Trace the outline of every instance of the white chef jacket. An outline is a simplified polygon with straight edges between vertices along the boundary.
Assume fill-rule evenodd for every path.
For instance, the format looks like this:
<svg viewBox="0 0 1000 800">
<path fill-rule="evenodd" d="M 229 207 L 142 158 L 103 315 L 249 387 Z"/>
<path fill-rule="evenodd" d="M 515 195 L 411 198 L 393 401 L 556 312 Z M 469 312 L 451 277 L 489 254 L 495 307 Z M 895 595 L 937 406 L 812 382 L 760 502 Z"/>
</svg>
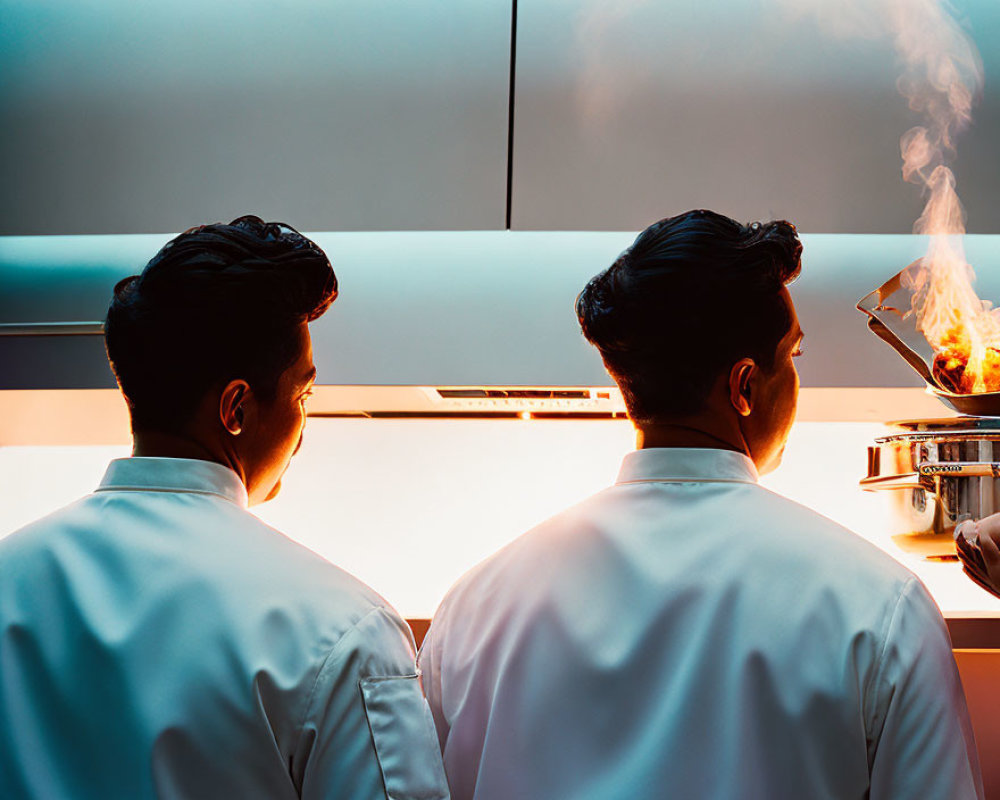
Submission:
<svg viewBox="0 0 1000 800">
<path fill-rule="evenodd" d="M 188 459 L 130 458 L 113 461 L 96 492 L 0 540 L 0 797 L 22 800 L 183 798 L 189 800 L 313 798 L 437 800 L 448 796 L 431 718 L 415 675 L 411 632 L 405 622 L 370 588 L 246 512 L 247 494 L 237 474 L 219 464 Z"/>
<path fill-rule="evenodd" d="M 754 464 L 740 453 L 713 449 L 647 449 L 627 454 L 616 485 L 545 522 L 476 567 L 449 592 L 434 618 L 419 658 L 453 796 L 459 800 L 634 800 L 638 798 L 759 798 L 763 800 L 881 798 L 936 800 L 982 797 L 982 784 L 967 710 L 943 618 L 922 583 L 900 564 L 843 527 L 758 485 Z"/>
</svg>

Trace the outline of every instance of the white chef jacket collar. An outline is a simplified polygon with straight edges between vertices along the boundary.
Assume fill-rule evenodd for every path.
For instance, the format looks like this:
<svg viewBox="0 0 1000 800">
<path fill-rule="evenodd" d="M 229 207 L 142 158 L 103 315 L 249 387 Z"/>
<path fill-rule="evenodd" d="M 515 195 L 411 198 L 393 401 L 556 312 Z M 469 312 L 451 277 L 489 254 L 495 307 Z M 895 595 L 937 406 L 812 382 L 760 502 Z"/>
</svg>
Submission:
<svg viewBox="0 0 1000 800">
<path fill-rule="evenodd" d="M 248 496 L 245 486 L 234 471 L 218 463 L 203 460 L 174 458 L 144 457 L 128 457 L 111 461 L 96 491 L 145 491 L 186 492 L 218 495 L 244 508 L 248 507 Z"/>
<path fill-rule="evenodd" d="M 731 450 L 702 448 L 647 448 L 628 453 L 624 458 L 616 483 L 657 482 L 741 482 L 756 483 L 759 479 L 755 464 L 745 455 Z"/>
</svg>

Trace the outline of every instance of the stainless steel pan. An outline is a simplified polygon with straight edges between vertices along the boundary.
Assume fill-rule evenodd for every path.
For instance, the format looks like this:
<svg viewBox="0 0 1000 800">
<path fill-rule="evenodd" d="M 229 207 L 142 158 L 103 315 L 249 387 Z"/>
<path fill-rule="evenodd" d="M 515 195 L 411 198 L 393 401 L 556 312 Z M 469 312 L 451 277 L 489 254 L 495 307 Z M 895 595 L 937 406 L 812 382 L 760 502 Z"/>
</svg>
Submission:
<svg viewBox="0 0 1000 800">
<path fill-rule="evenodd" d="M 963 414 L 993 417 L 1000 416 L 1000 392 L 965 394 L 952 392 L 938 382 L 932 372 L 934 354 L 923 336 L 917 329 L 914 317 L 910 310 L 912 306 L 912 293 L 903 284 L 903 277 L 908 270 L 919 268 L 922 260 L 918 259 L 860 300 L 856 307 L 868 316 L 868 327 L 880 338 L 896 350 L 926 383 L 930 391 L 948 406 Z"/>
</svg>

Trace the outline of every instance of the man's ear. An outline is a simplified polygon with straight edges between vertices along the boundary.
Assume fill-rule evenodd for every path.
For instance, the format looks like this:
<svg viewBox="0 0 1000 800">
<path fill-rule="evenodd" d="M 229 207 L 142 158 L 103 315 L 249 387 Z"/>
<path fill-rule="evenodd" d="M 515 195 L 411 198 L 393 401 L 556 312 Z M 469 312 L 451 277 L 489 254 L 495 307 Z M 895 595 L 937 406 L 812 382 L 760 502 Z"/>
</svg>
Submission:
<svg viewBox="0 0 1000 800">
<path fill-rule="evenodd" d="M 249 385 L 245 380 L 237 379 L 229 382 L 222 390 L 219 403 L 219 419 L 223 427 L 231 434 L 235 436 L 240 434 L 243 430 L 246 412 L 246 406 L 251 394 Z"/>
<path fill-rule="evenodd" d="M 749 416 L 753 409 L 756 377 L 758 370 L 754 361 L 749 358 L 743 358 L 734 364 L 729 375 L 730 402 L 740 416 Z"/>
</svg>

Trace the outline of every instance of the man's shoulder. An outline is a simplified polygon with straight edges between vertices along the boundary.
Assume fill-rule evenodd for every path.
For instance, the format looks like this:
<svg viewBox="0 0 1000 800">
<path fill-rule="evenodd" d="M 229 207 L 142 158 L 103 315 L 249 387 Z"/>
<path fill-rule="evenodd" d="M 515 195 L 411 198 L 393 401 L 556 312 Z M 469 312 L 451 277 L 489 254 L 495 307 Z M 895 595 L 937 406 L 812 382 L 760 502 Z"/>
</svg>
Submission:
<svg viewBox="0 0 1000 800">
<path fill-rule="evenodd" d="M 769 544 L 774 556 L 810 562 L 825 569 L 835 565 L 841 573 L 853 573 L 877 584 L 899 587 L 913 579 L 913 573 L 897 560 L 858 533 L 815 510 L 758 485 L 749 500 L 751 506 L 747 511 L 751 516 L 757 511 L 771 534 Z"/>
<path fill-rule="evenodd" d="M 327 604 L 338 598 L 353 600 L 357 610 L 364 613 L 373 608 L 387 606 L 386 600 L 371 587 L 346 570 L 292 538 L 294 531 L 286 532 L 270 525 L 249 512 L 243 512 L 245 516 L 246 535 L 258 548 L 259 562 L 254 571 L 261 568 L 271 570 L 275 580 L 281 581 L 288 590 L 299 596 L 315 594 L 317 600 L 325 600 Z"/>
<path fill-rule="evenodd" d="M 357 577 L 292 538 L 293 532 L 286 532 L 272 526 L 246 510 L 233 506 L 224 513 L 230 515 L 236 529 L 228 540 L 239 551 L 229 558 L 217 548 L 214 558 L 203 561 L 196 566 L 209 581 L 216 580 L 219 593 L 230 595 L 249 614 L 270 615 L 277 608 L 292 623 L 324 633 L 324 638 L 335 638 L 349 631 L 365 618 L 378 619 L 401 626 L 405 625 L 398 613 L 377 591 Z"/>
<path fill-rule="evenodd" d="M 234 503 L 208 495 L 196 495 L 196 511 L 187 503 L 185 513 L 174 518 L 164 493 L 93 493 L 20 528 L 0 541 L 0 569 L 10 566 L 12 573 L 26 577 L 38 570 L 72 570 L 72 561 L 85 556 L 112 581 L 112 569 L 127 572 L 130 580 L 147 575 L 148 594 L 155 593 L 165 603 L 181 603 L 183 594 L 195 591 L 206 611 L 205 619 L 247 630 L 276 613 L 301 633 L 332 641 L 374 612 L 400 626 L 406 625 L 388 602 L 367 584 Z M 134 520 L 128 530 L 122 529 L 124 518 Z"/>
<path fill-rule="evenodd" d="M 267 559 L 271 562 L 267 589 L 255 588 L 260 583 L 255 570 L 238 578 L 238 582 L 246 582 L 233 593 L 237 599 L 254 594 L 253 614 L 266 624 L 276 611 L 303 635 L 315 641 L 319 651 L 325 651 L 339 659 L 359 658 L 373 668 L 377 665 L 394 674 L 412 673 L 414 644 L 409 626 L 392 605 L 374 589 L 355 576 L 257 519 L 268 546 L 274 548 Z"/>
<path fill-rule="evenodd" d="M 0 564 L 10 562 L 15 559 L 28 557 L 44 549 L 48 542 L 74 523 L 78 517 L 80 508 L 91 495 L 87 495 L 25 524 L 0 537 Z"/>
</svg>

